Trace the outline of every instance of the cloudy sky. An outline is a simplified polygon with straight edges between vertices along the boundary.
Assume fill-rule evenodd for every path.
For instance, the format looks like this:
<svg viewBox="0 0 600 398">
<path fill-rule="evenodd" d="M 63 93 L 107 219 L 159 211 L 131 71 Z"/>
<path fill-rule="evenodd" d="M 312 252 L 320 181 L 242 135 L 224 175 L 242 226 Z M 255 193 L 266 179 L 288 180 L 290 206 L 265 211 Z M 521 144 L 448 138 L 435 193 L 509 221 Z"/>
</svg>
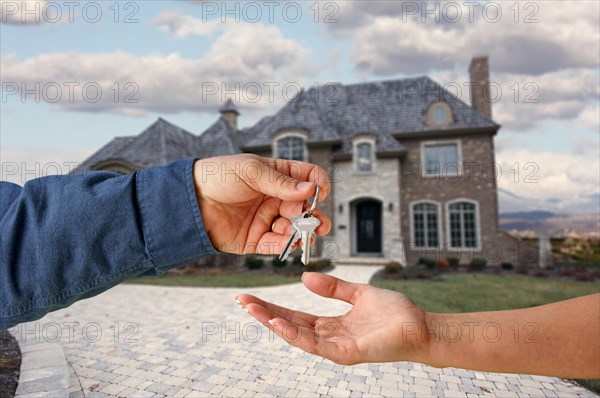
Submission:
<svg viewBox="0 0 600 398">
<path fill-rule="evenodd" d="M 330 82 L 352 83 L 429 75 L 469 103 L 467 68 L 472 55 L 489 54 L 494 97 L 493 118 L 503 126 L 496 139 L 497 160 L 503 170 L 498 185 L 509 193 L 542 202 L 546 208 L 575 211 L 586 198 L 599 198 L 600 109 L 600 13 L 598 1 L 477 2 L 343 1 L 262 2 L 170 1 L 76 2 L 16 1 L 1 0 L 1 71 L 2 89 L 0 139 L 4 180 L 21 181 L 40 173 L 53 173 L 49 163 L 79 162 L 115 136 L 137 134 L 160 116 L 199 134 L 218 117 L 217 109 L 225 98 L 234 96 L 241 110 L 242 128 L 277 110 L 298 88 Z"/>
</svg>

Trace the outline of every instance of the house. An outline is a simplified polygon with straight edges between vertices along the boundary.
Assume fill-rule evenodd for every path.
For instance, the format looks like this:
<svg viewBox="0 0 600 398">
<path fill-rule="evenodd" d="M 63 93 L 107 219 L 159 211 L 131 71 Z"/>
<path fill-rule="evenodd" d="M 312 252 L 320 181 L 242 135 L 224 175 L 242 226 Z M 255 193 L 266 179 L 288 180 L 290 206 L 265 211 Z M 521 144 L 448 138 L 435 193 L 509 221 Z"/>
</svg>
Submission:
<svg viewBox="0 0 600 398">
<path fill-rule="evenodd" d="M 346 262 L 380 262 L 392 260 L 411 265 L 426 257 L 435 259 L 455 257 L 466 263 L 475 258 L 486 258 L 489 263 L 511 262 L 517 264 L 535 263 L 537 250 L 498 230 L 497 174 L 494 150 L 494 138 L 501 126 L 492 120 L 489 96 L 489 70 L 487 56 L 473 58 L 469 69 L 472 107 L 429 78 L 423 77 L 351 85 L 329 84 L 302 91 L 273 115 L 264 117 L 253 126 L 239 130 L 237 124 L 238 110 L 231 99 L 220 109 L 220 118 L 199 136 L 160 118 L 137 136 L 116 138 L 81 164 L 80 169 L 109 170 L 127 172 L 192 156 L 201 158 L 245 152 L 266 156 L 307 161 L 318 164 L 330 172 L 333 192 L 321 206 L 333 219 L 332 233 L 318 242 L 313 254 Z"/>
</svg>

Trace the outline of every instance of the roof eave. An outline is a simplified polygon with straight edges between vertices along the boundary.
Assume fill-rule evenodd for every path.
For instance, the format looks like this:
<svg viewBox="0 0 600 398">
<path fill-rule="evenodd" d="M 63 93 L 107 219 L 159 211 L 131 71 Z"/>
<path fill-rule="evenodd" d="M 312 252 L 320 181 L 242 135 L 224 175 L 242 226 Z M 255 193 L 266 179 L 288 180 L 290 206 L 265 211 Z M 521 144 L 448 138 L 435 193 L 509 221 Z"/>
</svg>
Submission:
<svg viewBox="0 0 600 398">
<path fill-rule="evenodd" d="M 394 151 L 377 151 L 375 154 L 378 159 L 389 158 L 397 158 L 401 157 L 405 155 L 407 151 L 405 150 L 398 150 Z M 344 152 L 342 153 L 336 153 L 332 155 L 332 160 L 352 160 L 353 153 L 349 152 Z"/>
<path fill-rule="evenodd" d="M 451 129 L 429 130 L 423 130 L 414 132 L 400 133 L 393 133 L 392 136 L 399 140 L 409 138 L 439 137 L 466 134 L 479 134 L 483 133 L 492 134 L 496 135 L 501 125 L 495 125 L 493 126 L 480 127 L 458 128 Z"/>
</svg>

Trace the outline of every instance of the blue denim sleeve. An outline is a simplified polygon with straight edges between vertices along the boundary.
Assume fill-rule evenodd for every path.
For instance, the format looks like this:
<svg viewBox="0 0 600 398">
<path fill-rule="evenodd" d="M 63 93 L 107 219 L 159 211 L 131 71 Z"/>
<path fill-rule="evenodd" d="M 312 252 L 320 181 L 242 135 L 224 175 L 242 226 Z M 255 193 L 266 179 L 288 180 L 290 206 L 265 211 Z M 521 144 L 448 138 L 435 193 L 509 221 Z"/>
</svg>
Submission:
<svg viewBox="0 0 600 398">
<path fill-rule="evenodd" d="M 193 177 L 193 158 L 175 162 L 169 165 L 141 170 L 125 176 L 109 172 L 90 172 L 76 175 L 44 177 L 29 181 L 23 186 L 0 182 L 0 329 L 6 329 L 20 323 L 41 318 L 47 313 L 70 305 L 76 301 L 99 294 L 128 278 L 144 273 L 160 274 L 167 270 L 216 253 L 206 233 L 197 201 Z"/>
</svg>

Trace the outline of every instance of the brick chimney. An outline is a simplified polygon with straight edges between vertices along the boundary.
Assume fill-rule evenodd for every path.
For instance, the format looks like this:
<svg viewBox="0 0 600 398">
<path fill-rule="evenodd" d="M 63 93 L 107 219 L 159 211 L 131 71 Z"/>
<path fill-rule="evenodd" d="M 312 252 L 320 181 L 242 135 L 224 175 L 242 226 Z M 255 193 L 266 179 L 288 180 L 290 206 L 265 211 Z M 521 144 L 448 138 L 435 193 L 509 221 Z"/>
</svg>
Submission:
<svg viewBox="0 0 600 398">
<path fill-rule="evenodd" d="M 471 61 L 469 69 L 470 79 L 470 94 L 471 104 L 473 108 L 491 119 L 492 115 L 490 96 L 489 66 L 487 55 L 475 56 Z"/>
<path fill-rule="evenodd" d="M 232 129 L 235 133 L 237 130 L 237 118 L 240 114 L 232 100 L 229 98 L 223 106 L 219 110 L 221 117 Z"/>
</svg>

